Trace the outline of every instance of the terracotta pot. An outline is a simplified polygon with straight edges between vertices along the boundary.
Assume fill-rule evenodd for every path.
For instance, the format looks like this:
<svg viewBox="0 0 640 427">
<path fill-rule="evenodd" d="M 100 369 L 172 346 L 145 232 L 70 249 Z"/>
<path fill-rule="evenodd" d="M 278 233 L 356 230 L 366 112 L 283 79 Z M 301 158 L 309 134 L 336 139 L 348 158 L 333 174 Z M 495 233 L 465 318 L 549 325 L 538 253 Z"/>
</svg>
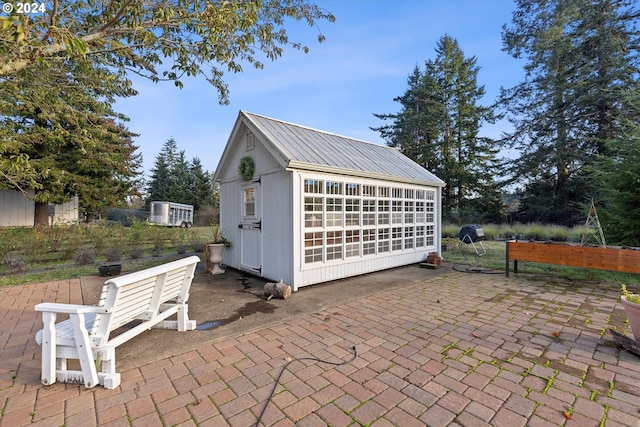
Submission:
<svg viewBox="0 0 640 427">
<path fill-rule="evenodd" d="M 637 304 L 627 301 L 623 295 L 621 298 L 629 323 L 632 332 L 636 341 L 640 341 L 640 304 Z"/>
<path fill-rule="evenodd" d="M 211 274 L 222 274 L 226 272 L 222 269 L 221 269 L 219 265 L 223 260 L 223 251 L 226 245 L 222 244 L 208 244 L 209 259 L 212 265 Z"/>
</svg>

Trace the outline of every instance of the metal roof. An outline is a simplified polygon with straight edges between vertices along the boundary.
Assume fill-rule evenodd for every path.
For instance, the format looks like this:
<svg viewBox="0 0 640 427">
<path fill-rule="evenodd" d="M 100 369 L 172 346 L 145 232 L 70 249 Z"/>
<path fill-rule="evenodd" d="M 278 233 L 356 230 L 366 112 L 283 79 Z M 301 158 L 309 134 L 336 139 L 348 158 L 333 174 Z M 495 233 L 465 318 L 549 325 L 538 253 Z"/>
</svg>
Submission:
<svg viewBox="0 0 640 427">
<path fill-rule="evenodd" d="M 239 116 L 244 116 L 249 123 L 247 124 L 254 132 L 258 131 L 272 147 L 285 162 L 283 166 L 288 168 L 387 179 L 398 181 L 443 186 L 444 182 L 433 174 L 394 148 L 355 139 L 247 112 L 241 111 Z"/>
</svg>

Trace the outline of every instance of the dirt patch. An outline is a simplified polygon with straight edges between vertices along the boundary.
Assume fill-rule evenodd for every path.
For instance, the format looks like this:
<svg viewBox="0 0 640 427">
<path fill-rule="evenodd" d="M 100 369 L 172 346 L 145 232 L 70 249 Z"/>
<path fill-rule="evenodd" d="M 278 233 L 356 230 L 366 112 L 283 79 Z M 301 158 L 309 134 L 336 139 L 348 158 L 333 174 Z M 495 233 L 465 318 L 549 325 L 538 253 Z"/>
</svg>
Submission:
<svg viewBox="0 0 640 427">
<path fill-rule="evenodd" d="M 212 275 L 205 272 L 203 266 L 199 264 L 190 290 L 189 307 L 189 317 L 197 321 L 198 329 L 184 333 L 168 330 L 152 329 L 125 343 L 116 350 L 117 369 L 120 371 L 136 367 L 197 348 L 208 342 L 214 342 L 232 336 L 249 332 L 290 318 L 303 313 L 311 313 L 397 286 L 408 285 L 452 270 L 450 266 L 444 265 L 434 270 L 421 268 L 416 264 L 301 288 L 286 300 L 274 299 L 267 301 L 263 294 L 264 285 L 268 280 L 230 269 L 223 275 Z M 90 276 L 81 279 L 84 304 L 96 304 L 106 277 Z"/>
</svg>

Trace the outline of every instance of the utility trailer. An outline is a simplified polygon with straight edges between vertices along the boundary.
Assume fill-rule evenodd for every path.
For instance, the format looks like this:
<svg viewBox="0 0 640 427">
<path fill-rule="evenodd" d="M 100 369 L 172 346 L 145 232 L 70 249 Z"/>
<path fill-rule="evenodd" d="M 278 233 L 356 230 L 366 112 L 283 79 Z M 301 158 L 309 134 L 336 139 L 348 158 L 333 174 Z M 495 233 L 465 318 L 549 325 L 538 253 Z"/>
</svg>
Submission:
<svg viewBox="0 0 640 427">
<path fill-rule="evenodd" d="M 150 205 L 149 222 L 160 225 L 175 227 L 190 228 L 193 224 L 193 205 L 162 201 L 151 201 Z"/>
</svg>

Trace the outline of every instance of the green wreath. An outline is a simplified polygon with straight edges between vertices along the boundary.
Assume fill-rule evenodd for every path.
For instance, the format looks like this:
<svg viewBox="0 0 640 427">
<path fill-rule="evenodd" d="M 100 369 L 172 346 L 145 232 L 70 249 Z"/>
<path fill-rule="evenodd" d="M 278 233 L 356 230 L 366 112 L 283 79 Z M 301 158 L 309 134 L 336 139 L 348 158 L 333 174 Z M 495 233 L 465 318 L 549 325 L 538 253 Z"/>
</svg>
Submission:
<svg viewBox="0 0 640 427">
<path fill-rule="evenodd" d="M 255 164 L 253 159 L 248 156 L 244 156 L 246 157 L 241 158 L 239 164 L 238 170 L 241 178 L 243 181 L 247 181 L 251 180 L 254 174 L 255 168 Z"/>
</svg>

